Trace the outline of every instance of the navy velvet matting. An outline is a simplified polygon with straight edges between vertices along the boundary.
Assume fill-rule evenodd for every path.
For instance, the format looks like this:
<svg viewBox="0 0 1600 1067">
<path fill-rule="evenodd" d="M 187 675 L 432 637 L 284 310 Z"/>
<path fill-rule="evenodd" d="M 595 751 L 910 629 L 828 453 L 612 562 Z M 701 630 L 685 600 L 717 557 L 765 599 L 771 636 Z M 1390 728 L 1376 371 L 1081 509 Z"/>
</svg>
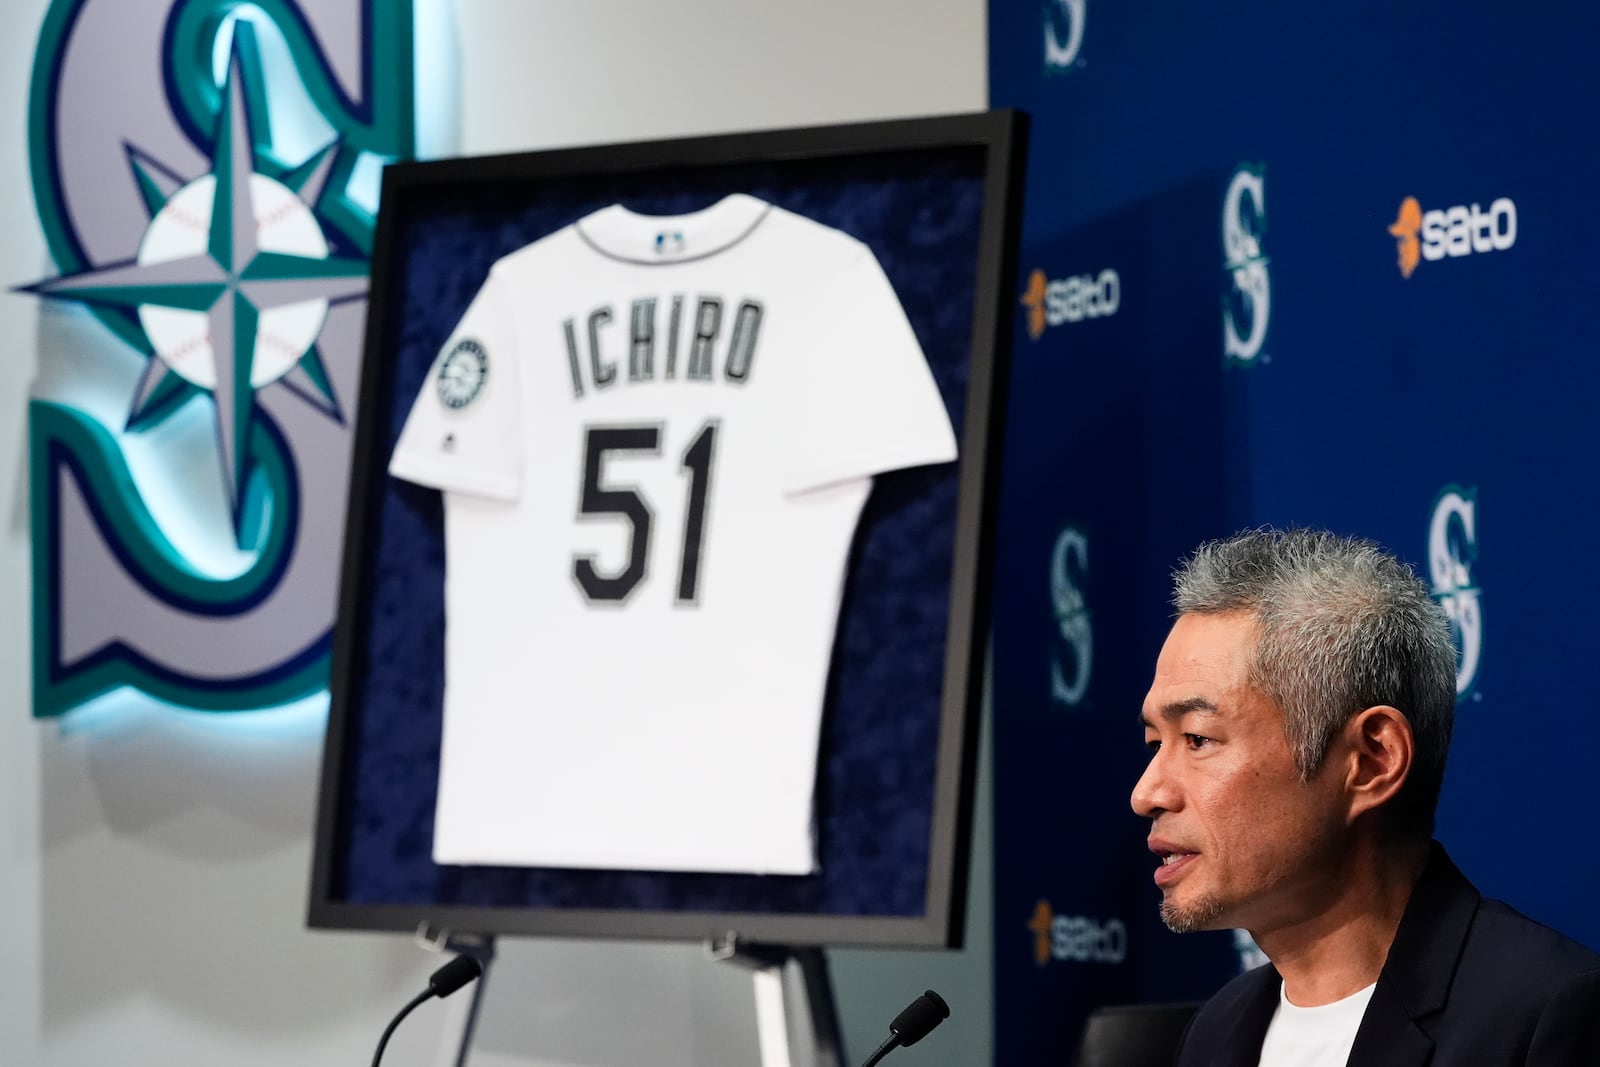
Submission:
<svg viewBox="0 0 1600 1067">
<path fill-rule="evenodd" d="M 355 530 L 362 587 L 349 663 L 330 896 L 336 903 L 913 917 L 925 914 L 957 500 L 957 464 L 880 475 L 858 530 L 831 669 L 817 788 L 821 873 L 804 877 L 444 866 L 430 860 L 443 692 L 443 532 L 440 494 L 386 476 L 385 464 L 431 362 L 495 260 L 607 204 L 620 201 L 636 211 L 661 215 L 698 209 L 733 191 L 746 192 L 854 235 L 873 248 L 917 332 L 959 435 L 964 424 L 984 177 L 984 150 L 962 147 L 594 176 L 474 180 L 399 189 L 394 205 L 392 253 L 372 306 L 380 389 L 361 426 L 372 442 L 357 483 L 368 496 L 365 529 Z"/>
</svg>

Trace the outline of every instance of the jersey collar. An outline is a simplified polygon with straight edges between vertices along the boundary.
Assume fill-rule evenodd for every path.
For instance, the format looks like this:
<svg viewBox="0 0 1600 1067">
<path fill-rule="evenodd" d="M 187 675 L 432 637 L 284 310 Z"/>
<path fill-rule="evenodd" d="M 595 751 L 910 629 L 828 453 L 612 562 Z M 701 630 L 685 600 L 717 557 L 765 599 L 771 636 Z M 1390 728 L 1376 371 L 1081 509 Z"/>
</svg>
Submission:
<svg viewBox="0 0 1600 1067">
<path fill-rule="evenodd" d="M 592 249 L 608 257 L 642 265 L 660 265 L 706 258 L 729 249 L 751 234 L 772 207 L 756 197 L 735 193 L 702 210 L 682 215 L 657 216 L 638 214 L 617 203 L 586 216 L 574 225 L 578 234 Z"/>
</svg>

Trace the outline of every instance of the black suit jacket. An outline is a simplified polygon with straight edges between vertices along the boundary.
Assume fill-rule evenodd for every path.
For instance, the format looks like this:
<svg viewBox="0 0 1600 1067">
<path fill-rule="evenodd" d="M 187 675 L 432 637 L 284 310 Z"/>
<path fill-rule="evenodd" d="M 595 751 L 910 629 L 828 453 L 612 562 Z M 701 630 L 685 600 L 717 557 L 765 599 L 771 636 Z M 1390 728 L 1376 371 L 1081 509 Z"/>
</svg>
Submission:
<svg viewBox="0 0 1600 1067">
<path fill-rule="evenodd" d="M 1600 955 L 1496 901 L 1484 899 L 1436 843 L 1410 900 L 1358 1031 L 1348 1063 L 1352 1067 L 1600 1067 Z M 1264 1035 L 1278 1003 L 1281 979 L 1270 964 L 1238 976 L 1208 1001 L 1191 1024 L 1179 1050 L 1178 1067 L 1256 1067 Z"/>
</svg>

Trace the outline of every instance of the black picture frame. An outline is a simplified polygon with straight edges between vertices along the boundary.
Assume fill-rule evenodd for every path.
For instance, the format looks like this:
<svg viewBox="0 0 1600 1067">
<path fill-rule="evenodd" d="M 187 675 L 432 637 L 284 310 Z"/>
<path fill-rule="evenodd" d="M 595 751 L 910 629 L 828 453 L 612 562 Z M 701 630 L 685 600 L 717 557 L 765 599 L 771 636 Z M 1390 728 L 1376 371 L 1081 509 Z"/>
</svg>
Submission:
<svg viewBox="0 0 1600 1067">
<path fill-rule="evenodd" d="M 414 931 L 425 927 L 473 934 L 739 940 L 790 946 L 837 945 L 957 946 L 962 942 L 977 744 L 989 628 L 990 587 L 1010 342 L 1026 119 L 1015 111 L 994 112 L 713 136 L 393 165 L 384 174 L 375 246 L 330 683 L 330 709 L 322 763 L 307 922 L 312 928 Z M 886 914 L 764 906 L 739 910 L 583 906 L 583 902 L 531 907 L 482 887 L 476 902 L 432 898 L 371 901 L 350 893 L 353 852 L 365 831 L 351 811 L 364 787 L 362 722 L 373 677 L 372 600 L 394 576 L 373 574 L 387 456 L 384 442 L 398 390 L 390 364 L 408 311 L 399 276 L 407 248 L 436 205 L 449 201 L 487 206 L 533 203 L 546 190 L 581 187 L 690 190 L 741 174 L 777 175 L 789 182 L 845 182 L 885 174 L 937 183 L 942 167 L 979 183 L 970 293 L 953 294 L 970 303 L 962 416 L 956 426 L 962 456 L 952 476 L 954 505 L 941 689 L 928 726 L 935 745 L 921 911 Z M 481 870 L 483 887 L 511 884 L 504 870 L 464 868 L 468 883 Z M 737 888 L 759 894 L 772 880 L 755 879 Z M 581 891 L 586 882 L 575 872 L 547 872 L 559 884 L 569 873 Z"/>
</svg>

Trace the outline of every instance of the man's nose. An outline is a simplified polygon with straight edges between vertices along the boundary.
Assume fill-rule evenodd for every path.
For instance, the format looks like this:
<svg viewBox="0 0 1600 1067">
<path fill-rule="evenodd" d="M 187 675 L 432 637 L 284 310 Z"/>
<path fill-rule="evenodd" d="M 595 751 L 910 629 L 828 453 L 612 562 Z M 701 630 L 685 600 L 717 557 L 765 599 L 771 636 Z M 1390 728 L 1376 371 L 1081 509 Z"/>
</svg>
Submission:
<svg viewBox="0 0 1600 1067">
<path fill-rule="evenodd" d="M 1166 769 L 1166 764 L 1162 750 L 1157 750 L 1137 781 L 1130 797 L 1131 806 L 1136 814 L 1153 819 L 1165 811 L 1176 810 L 1179 803 L 1176 790 Z"/>
</svg>

